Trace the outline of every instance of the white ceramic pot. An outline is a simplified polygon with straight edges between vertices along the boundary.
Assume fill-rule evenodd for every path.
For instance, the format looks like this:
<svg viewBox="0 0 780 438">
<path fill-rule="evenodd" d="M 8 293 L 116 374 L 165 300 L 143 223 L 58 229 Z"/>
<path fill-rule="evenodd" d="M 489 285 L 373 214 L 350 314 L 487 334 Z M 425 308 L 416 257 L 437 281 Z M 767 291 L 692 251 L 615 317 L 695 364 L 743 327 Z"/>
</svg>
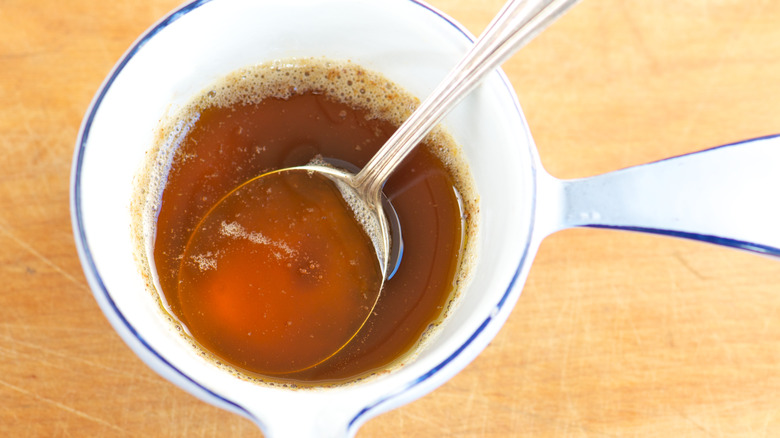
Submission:
<svg viewBox="0 0 780 438">
<path fill-rule="evenodd" d="M 563 182 L 551 177 L 541 167 L 529 130 L 507 77 L 497 70 L 443 122 L 465 151 L 480 195 L 479 259 L 470 285 L 437 337 L 416 359 L 394 372 L 351 385 L 307 390 L 262 386 L 242 380 L 200 358 L 162 316 L 157 303 L 147 290 L 134 260 L 130 210 L 134 176 L 143 163 L 161 117 L 218 78 L 241 67 L 275 59 L 294 57 L 324 57 L 349 60 L 381 73 L 421 98 L 427 95 L 469 47 L 473 38 L 458 24 L 424 3 L 411 0 L 260 0 L 212 0 L 187 4 L 147 30 L 121 59 L 97 93 L 85 117 L 76 146 L 71 183 L 71 208 L 75 237 L 86 276 L 104 313 L 128 345 L 155 371 L 201 399 L 253 419 L 267 436 L 350 436 L 371 417 L 419 397 L 436 388 L 468 364 L 494 337 L 515 304 L 540 241 L 552 232 L 577 225 L 636 230 L 694 238 L 780 256 L 780 204 L 775 197 L 780 190 L 780 137 L 761 139 L 581 180 Z"/>
</svg>

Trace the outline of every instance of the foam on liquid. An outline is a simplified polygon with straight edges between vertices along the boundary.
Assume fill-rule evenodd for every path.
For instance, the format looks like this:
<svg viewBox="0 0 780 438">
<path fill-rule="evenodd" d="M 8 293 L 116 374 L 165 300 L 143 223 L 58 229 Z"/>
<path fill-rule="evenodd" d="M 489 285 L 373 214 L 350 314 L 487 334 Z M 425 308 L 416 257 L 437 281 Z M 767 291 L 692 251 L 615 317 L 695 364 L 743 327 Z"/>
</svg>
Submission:
<svg viewBox="0 0 780 438">
<path fill-rule="evenodd" d="M 368 112 L 370 118 L 386 120 L 399 126 L 417 106 L 418 100 L 382 76 L 364 69 L 350 62 L 340 62 L 324 59 L 290 59 L 241 69 L 227 76 L 195 97 L 191 102 L 161 122 L 156 145 L 149 155 L 149 161 L 139 175 L 133 208 L 136 219 L 133 230 L 138 244 L 137 258 L 151 289 L 160 301 L 161 307 L 177 331 L 186 335 L 187 330 L 174 316 L 162 292 L 153 257 L 157 215 L 159 211 L 168 173 L 176 160 L 188 160 L 187 156 L 178 153 L 179 144 L 197 121 L 201 111 L 212 106 L 227 107 L 238 103 L 253 104 L 268 98 L 286 99 L 296 95 L 311 92 L 324 94 L 333 99 Z M 450 137 L 441 128 L 430 133 L 426 140 L 453 177 L 463 204 L 465 223 L 464 247 L 455 284 L 466 285 L 475 253 L 476 220 L 478 208 L 478 200 L 466 163 Z M 223 225 L 223 233 L 237 239 L 253 239 L 264 244 L 272 244 L 259 235 L 253 235 L 230 223 Z M 233 374 L 273 385 L 275 381 L 244 374 L 212 357 L 208 351 L 203 351 L 197 343 L 188 338 L 189 342 L 207 358 L 225 367 Z M 195 261 L 204 269 L 216 269 L 216 254 L 200 254 Z M 453 307 L 459 292 L 457 288 L 452 292 L 448 307 Z M 422 343 L 433 334 L 429 329 L 421 338 Z M 371 221 L 363 219 L 371 231 Z M 290 256 L 289 249 L 279 248 Z M 359 212 L 362 208 L 356 204 L 355 210 Z M 332 114 L 335 119 L 344 114 Z"/>
</svg>

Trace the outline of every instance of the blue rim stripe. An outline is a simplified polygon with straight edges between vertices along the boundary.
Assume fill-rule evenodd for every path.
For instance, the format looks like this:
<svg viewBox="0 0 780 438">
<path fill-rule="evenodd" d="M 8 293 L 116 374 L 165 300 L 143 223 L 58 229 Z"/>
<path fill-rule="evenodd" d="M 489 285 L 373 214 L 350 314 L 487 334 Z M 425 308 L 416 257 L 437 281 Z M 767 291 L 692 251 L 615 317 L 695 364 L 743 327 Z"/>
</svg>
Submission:
<svg viewBox="0 0 780 438">
<path fill-rule="evenodd" d="M 631 226 L 586 224 L 580 227 L 629 231 L 646 233 L 694 240 L 722 246 L 734 248 L 763 255 L 775 257 L 780 257 L 780 248 L 763 244 L 736 239 L 692 232 L 645 227 Z M 773 139 L 780 138 L 780 134 L 772 134 L 768 135 L 734 142 L 714 147 L 700 151 L 664 158 L 660 160 L 639 165 L 644 166 L 655 164 L 691 155 L 708 152 L 720 149 L 742 146 L 755 142 Z"/>
<path fill-rule="evenodd" d="M 354 427 L 366 416 L 371 417 L 370 413 L 428 380 L 438 374 L 466 350 L 484 331 L 490 324 L 498 313 L 503 309 L 515 287 L 521 279 L 523 268 L 527 261 L 531 239 L 531 231 L 534 227 L 536 215 L 535 211 L 536 205 L 534 201 L 531 213 L 531 222 L 526 245 L 516 269 L 503 295 L 495 307 L 495 312 L 486 318 L 468 339 L 448 357 L 424 374 L 390 394 L 384 396 L 357 413 L 348 424 L 348 430 Z M 427 5 L 416 0 L 408 0 L 435 14 L 448 23 L 457 30 L 471 42 L 474 41 L 469 32 L 440 12 Z M 501 70 L 498 68 L 503 83 L 511 95 L 515 94 L 513 87 Z M 517 99 L 513 99 L 516 111 L 522 116 L 522 111 L 518 104 Z M 532 167 L 533 176 L 531 180 L 536 184 L 537 168 Z M 534 187 L 533 193 L 537 192 Z"/>
<path fill-rule="evenodd" d="M 780 134 L 771 134 L 763 136 L 752 138 L 745 140 L 736 141 L 731 143 L 721 145 L 706 149 L 696 152 L 685 153 L 680 155 L 668 157 L 655 161 L 642 164 L 638 166 L 643 166 L 651 164 L 663 162 L 686 156 L 691 155 L 696 155 L 697 153 L 706 152 L 714 150 L 733 147 L 751 143 L 758 141 L 768 140 L 780 137 Z"/>
<path fill-rule="evenodd" d="M 148 343 L 130 323 L 119 309 L 106 287 L 97 269 L 88 244 L 83 224 L 83 219 L 81 195 L 81 180 L 80 175 L 83 163 L 87 140 L 96 114 L 110 87 L 129 62 L 151 38 L 183 16 L 213 0 L 196 0 L 172 12 L 144 34 L 123 56 L 101 88 L 89 110 L 88 116 L 85 120 L 74 163 L 72 197 L 75 211 L 77 242 L 82 249 L 81 253 L 87 264 L 84 268 L 88 277 L 92 278 L 99 288 L 100 292 L 114 313 L 131 334 L 140 342 L 142 346 L 163 364 L 182 378 L 210 396 L 242 413 L 254 421 L 259 422 L 251 413 L 236 403 L 210 390 L 191 378 L 167 360 Z"/>
<path fill-rule="evenodd" d="M 80 176 L 88 137 L 98 109 L 109 89 L 116 79 L 136 53 L 152 38 L 175 21 L 212 0 L 196 0 L 172 12 L 144 34 L 123 56 L 103 85 L 93 101 L 81 131 L 81 137 L 78 142 L 72 179 L 72 203 L 75 210 L 75 231 L 77 243 L 86 265 L 84 269 L 89 279 L 93 279 L 100 293 L 118 319 L 139 342 L 143 347 L 165 366 L 196 388 L 213 398 L 229 406 L 258 424 L 263 423 L 240 405 L 212 391 L 190 377 L 167 360 L 146 341 L 124 316 L 109 293 L 95 265 L 84 230 L 81 195 L 81 181 Z M 348 424 L 348 431 L 364 417 L 381 406 L 428 380 L 439 373 L 479 337 L 495 317 L 490 315 L 464 343 L 447 358 L 426 373 L 391 394 L 387 395 L 358 412 Z M 505 292 L 495 307 L 497 312 L 503 308 L 521 277 L 522 270 L 529 253 L 529 245 L 526 245 L 517 268 Z M 407 0 L 427 10 L 447 22 L 469 40 L 473 43 L 473 39 L 467 31 L 442 13 L 418 0 Z M 502 72 L 501 78 L 510 93 L 514 96 L 514 89 Z M 523 114 L 515 98 L 516 112 Z M 533 227 L 533 222 L 529 230 L 530 243 L 530 231 Z"/>
<path fill-rule="evenodd" d="M 727 247 L 735 248 L 751 252 L 769 256 L 780 257 L 780 249 L 770 246 L 730 238 L 690 232 L 660 229 L 644 227 L 603 225 L 585 225 L 586 228 L 592 228 L 616 230 L 632 231 L 695 240 Z"/>
</svg>

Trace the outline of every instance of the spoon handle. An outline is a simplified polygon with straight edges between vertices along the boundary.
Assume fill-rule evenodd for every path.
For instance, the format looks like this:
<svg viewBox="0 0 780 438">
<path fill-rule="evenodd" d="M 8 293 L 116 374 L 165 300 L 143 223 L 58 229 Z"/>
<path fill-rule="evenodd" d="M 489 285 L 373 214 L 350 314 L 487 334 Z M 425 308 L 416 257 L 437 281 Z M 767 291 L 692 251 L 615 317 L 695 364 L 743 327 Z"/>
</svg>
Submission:
<svg viewBox="0 0 780 438">
<path fill-rule="evenodd" d="M 365 195 L 374 196 L 381 191 L 381 187 L 389 176 L 401 162 L 445 115 L 487 75 L 579 1 L 575 0 L 509 0 L 464 57 L 403 124 L 399 128 L 356 176 L 354 186 L 360 188 Z"/>
<path fill-rule="evenodd" d="M 540 205 L 537 223 L 547 225 L 550 229 L 540 230 L 543 236 L 569 227 L 594 227 L 638 231 L 687 238 L 736 248 L 780 258 L 780 134 L 719 147 L 587 178 L 560 181 L 542 172 L 537 198 Z"/>
</svg>

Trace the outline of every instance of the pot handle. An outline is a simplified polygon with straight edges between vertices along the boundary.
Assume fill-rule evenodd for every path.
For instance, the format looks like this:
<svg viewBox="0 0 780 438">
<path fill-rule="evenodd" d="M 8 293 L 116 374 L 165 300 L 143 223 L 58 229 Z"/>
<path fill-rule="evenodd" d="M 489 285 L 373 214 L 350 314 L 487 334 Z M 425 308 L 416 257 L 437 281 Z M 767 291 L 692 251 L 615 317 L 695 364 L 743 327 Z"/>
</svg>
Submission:
<svg viewBox="0 0 780 438">
<path fill-rule="evenodd" d="M 780 258 L 780 134 L 727 145 L 582 179 L 559 180 L 541 171 L 539 181 L 539 205 L 537 223 L 547 227 L 539 231 L 545 236 L 559 230 L 575 227 L 593 227 L 645 232 L 693 239 L 755 252 Z"/>
</svg>

